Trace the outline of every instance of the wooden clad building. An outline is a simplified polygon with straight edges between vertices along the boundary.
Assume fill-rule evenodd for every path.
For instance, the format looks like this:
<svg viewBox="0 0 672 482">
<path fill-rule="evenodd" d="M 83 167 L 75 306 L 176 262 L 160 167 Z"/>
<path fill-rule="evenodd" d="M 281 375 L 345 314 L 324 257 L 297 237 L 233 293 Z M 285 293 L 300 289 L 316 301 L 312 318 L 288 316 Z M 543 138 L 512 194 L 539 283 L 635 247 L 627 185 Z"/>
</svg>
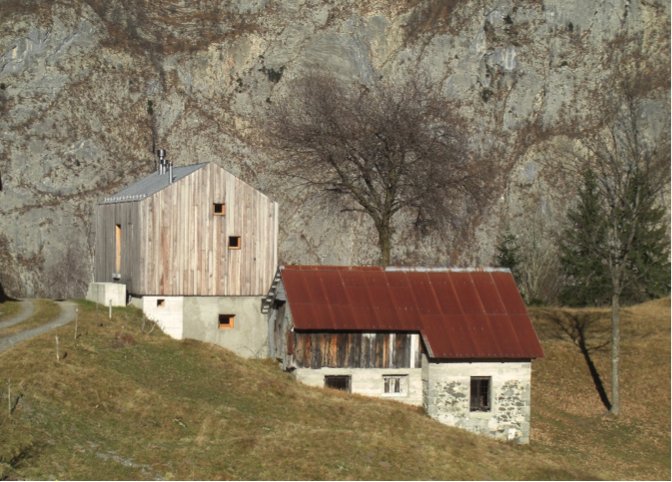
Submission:
<svg viewBox="0 0 672 482">
<path fill-rule="evenodd" d="M 128 299 L 142 310 L 147 317 L 156 321 L 163 331 L 176 339 L 191 338 L 218 344 L 246 357 L 264 357 L 267 352 L 267 320 L 260 310 L 261 302 L 272 284 L 277 264 L 278 204 L 217 165 L 206 163 L 174 168 L 165 162 L 165 151 L 160 151 L 160 167 L 158 171 L 97 204 L 95 208 L 96 245 L 94 281 L 86 298 L 108 305 L 126 304 Z"/>
<path fill-rule="evenodd" d="M 506 269 L 391 268 L 316 266 L 281 266 L 263 304 L 269 312 L 269 354 L 298 380 L 310 385 L 335 388 L 365 395 L 385 397 L 409 404 L 423 405 L 430 416 L 444 423 L 498 438 L 526 444 L 529 440 L 531 373 L 531 360 L 544 355 L 510 271 Z"/>
<path fill-rule="evenodd" d="M 277 264 L 278 204 L 214 163 L 173 168 L 173 182 L 169 180 L 170 173 L 155 173 L 115 195 L 106 198 L 95 207 L 96 237 L 95 282 L 122 282 L 132 295 L 201 296 L 241 296 L 264 295 L 270 287 Z"/>
</svg>

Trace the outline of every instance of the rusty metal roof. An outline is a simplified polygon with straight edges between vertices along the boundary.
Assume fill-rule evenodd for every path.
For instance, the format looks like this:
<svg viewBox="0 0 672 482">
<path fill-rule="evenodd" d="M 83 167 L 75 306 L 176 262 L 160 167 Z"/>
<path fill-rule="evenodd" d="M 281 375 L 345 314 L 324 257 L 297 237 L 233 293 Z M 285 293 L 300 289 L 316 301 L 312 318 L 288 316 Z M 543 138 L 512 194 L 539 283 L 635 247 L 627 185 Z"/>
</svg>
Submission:
<svg viewBox="0 0 672 482">
<path fill-rule="evenodd" d="M 420 332 L 431 358 L 471 358 L 475 359 L 528 358 L 543 358 L 543 352 L 510 270 L 493 268 L 483 269 L 346 267 L 325 266 L 283 266 L 279 269 L 296 330 L 316 330 Z"/>
</svg>

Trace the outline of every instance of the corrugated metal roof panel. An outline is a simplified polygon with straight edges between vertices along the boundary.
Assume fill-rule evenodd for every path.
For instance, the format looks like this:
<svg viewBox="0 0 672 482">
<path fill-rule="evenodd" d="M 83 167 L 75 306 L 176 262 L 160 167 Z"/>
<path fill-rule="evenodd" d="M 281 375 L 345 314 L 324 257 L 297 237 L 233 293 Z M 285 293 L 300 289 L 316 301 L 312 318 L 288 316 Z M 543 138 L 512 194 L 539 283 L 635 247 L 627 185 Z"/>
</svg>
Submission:
<svg viewBox="0 0 672 482">
<path fill-rule="evenodd" d="M 117 193 L 111 196 L 105 198 L 98 204 L 107 204 L 140 201 L 162 190 L 171 184 L 168 173 L 161 175 L 157 172 L 155 172 Z M 173 168 L 173 173 L 174 183 L 207 165 L 206 163 L 192 165 Z"/>
<path fill-rule="evenodd" d="M 285 266 L 280 271 L 296 329 L 303 330 L 386 331 L 420 332 L 433 358 L 543 358 L 542 350 L 512 276 L 508 270 L 487 269 L 483 270 L 461 269 L 395 268 L 355 267 Z"/>
</svg>

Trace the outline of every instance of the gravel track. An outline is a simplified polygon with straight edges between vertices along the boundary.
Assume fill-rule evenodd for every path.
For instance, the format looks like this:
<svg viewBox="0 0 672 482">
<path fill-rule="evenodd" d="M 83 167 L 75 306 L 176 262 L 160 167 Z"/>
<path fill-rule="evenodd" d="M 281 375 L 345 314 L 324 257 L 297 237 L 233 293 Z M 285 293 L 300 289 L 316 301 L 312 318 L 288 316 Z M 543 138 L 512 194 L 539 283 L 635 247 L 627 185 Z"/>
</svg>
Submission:
<svg viewBox="0 0 672 482">
<path fill-rule="evenodd" d="M 61 309 L 61 314 L 54 320 L 36 328 L 15 334 L 5 337 L 0 337 L 0 353 L 2 353 L 16 344 L 20 342 L 41 334 L 59 326 L 66 324 L 75 319 L 76 313 L 76 303 L 69 301 L 58 302 Z M 17 323 L 16 318 L 3 323 L 13 322 L 12 324 Z M 32 314 L 32 307 L 31 312 L 25 319 Z M 23 312 L 18 316 L 23 316 Z M 1 325 L 0 327 L 5 327 Z"/>
<path fill-rule="evenodd" d="M 31 300 L 21 300 L 22 309 L 20 313 L 13 318 L 0 323 L 0 329 L 10 327 L 27 319 L 33 314 L 35 309 L 34 304 Z"/>
</svg>

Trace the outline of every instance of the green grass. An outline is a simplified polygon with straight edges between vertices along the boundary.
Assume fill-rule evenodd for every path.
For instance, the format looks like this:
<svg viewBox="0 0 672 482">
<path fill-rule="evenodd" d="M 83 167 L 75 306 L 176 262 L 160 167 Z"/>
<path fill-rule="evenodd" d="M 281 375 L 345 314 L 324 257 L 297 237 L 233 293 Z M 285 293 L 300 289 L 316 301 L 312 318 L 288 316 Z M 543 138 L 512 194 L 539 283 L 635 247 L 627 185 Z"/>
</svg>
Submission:
<svg viewBox="0 0 672 482">
<path fill-rule="evenodd" d="M 173 341 L 155 329 L 150 335 L 140 333 L 141 313 L 133 308 L 115 309 L 112 321 L 102 309 L 96 322 L 93 303 L 80 302 L 78 340 L 74 340 L 74 323 L 24 343 L 0 355 L 4 401 L 0 406 L 0 476 L 21 479 L 247 479 L 428 480 L 465 479 L 670 479 L 670 340 L 668 304 L 636 307 L 624 319 L 623 354 L 624 415 L 618 420 L 606 419 L 580 352 L 548 326 L 548 308 L 532 311 L 547 357 L 533 363 L 532 442 L 528 447 L 502 443 L 442 425 L 426 417 L 421 410 L 388 401 L 303 386 L 278 369 L 276 362 L 244 360 L 217 346 L 191 341 Z M 12 415 L 7 414 L 6 381 L 11 378 L 13 401 L 20 396 Z M 56 362 L 53 335 L 58 333 L 64 358 Z M 606 379 L 604 353 L 598 353 L 595 361 Z M 644 390 L 653 379 L 660 382 L 659 388 Z"/>
<path fill-rule="evenodd" d="M 57 318 L 61 312 L 59 305 L 52 301 L 48 300 L 33 300 L 35 310 L 32 316 L 24 321 L 3 329 L 0 329 L 0 337 L 12 335 L 20 332 L 29 330 L 43 325 Z"/>
<path fill-rule="evenodd" d="M 0 304 L 0 322 L 8 320 L 18 315 L 21 311 L 21 303 L 17 301 L 6 301 Z"/>
</svg>

